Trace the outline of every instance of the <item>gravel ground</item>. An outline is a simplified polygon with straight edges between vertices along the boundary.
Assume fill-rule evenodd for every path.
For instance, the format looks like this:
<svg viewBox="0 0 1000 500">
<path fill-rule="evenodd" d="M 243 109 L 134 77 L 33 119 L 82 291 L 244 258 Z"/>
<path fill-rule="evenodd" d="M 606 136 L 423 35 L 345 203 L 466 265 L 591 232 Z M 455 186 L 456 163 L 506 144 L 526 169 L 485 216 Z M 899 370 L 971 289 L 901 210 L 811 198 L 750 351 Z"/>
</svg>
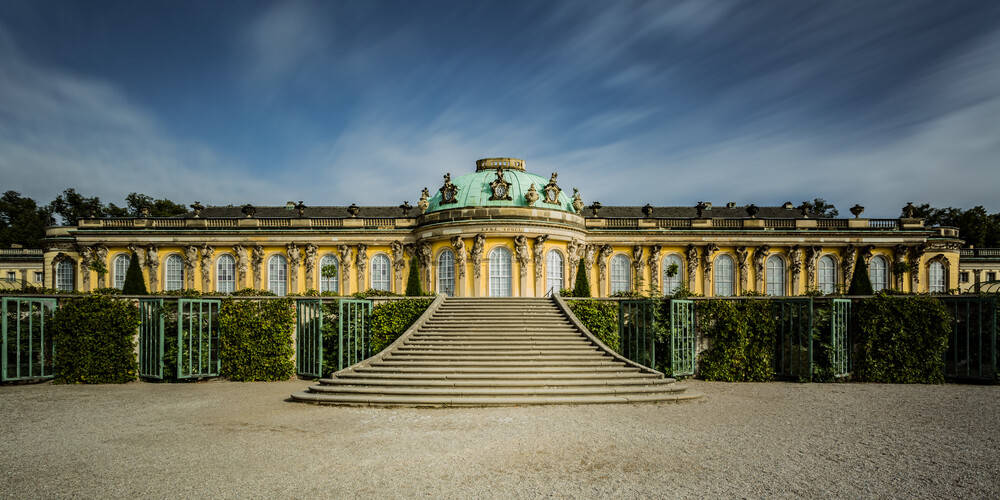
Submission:
<svg viewBox="0 0 1000 500">
<path fill-rule="evenodd" d="M 472 409 L 378 409 L 325 407 L 285 402 L 287 395 L 309 385 L 302 381 L 248 384 L 215 381 L 196 384 L 130 384 L 119 386 L 62 386 L 46 384 L 0 388 L 0 471 L 0 497 L 407 497 L 839 497 L 925 497 L 1000 498 L 1000 386 L 914 386 L 851 384 L 736 384 L 689 382 L 690 388 L 707 394 L 703 400 L 683 404 Z"/>
</svg>

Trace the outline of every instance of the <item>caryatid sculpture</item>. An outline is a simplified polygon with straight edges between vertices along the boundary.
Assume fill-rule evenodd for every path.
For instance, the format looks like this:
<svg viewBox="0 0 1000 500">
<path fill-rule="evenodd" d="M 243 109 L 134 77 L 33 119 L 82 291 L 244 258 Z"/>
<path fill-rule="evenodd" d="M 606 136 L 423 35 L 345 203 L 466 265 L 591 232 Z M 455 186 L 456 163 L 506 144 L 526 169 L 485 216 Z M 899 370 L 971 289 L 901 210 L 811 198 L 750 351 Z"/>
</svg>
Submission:
<svg viewBox="0 0 1000 500">
<path fill-rule="evenodd" d="M 185 247 L 183 261 L 185 268 L 185 288 L 189 290 L 193 290 L 195 281 L 195 268 L 198 258 L 198 247 L 192 245 Z"/>
<path fill-rule="evenodd" d="M 481 275 L 481 267 L 485 246 L 486 239 L 484 234 L 480 233 L 475 236 L 473 246 L 471 250 L 470 255 L 473 266 L 473 277 L 478 280 Z"/>
<path fill-rule="evenodd" d="M 651 245 L 647 263 L 650 269 L 651 287 L 658 290 L 659 288 L 659 262 L 661 257 L 662 247 L 661 245 Z"/>
<path fill-rule="evenodd" d="M 398 290 L 402 288 L 402 276 L 405 265 L 406 258 L 403 244 L 398 240 L 393 240 L 390 244 L 390 250 L 392 261 L 392 268 L 393 268 L 396 285 L 396 289 Z"/>
<path fill-rule="evenodd" d="M 86 292 L 90 291 L 90 266 L 91 262 L 94 257 L 94 252 L 90 247 L 82 246 L 78 251 L 81 256 L 80 261 L 82 289 Z"/>
<path fill-rule="evenodd" d="M 298 270 L 301 259 L 301 251 L 296 243 L 288 243 L 286 246 L 286 252 L 289 264 L 288 270 L 289 292 L 292 293 L 298 293 Z"/>
<path fill-rule="evenodd" d="M 367 245 L 360 242 L 357 246 L 356 257 L 355 262 L 357 269 L 358 290 L 363 291 L 367 289 L 366 284 L 366 279 L 365 275 L 367 266 L 367 261 L 368 257 L 367 252 Z"/>
<path fill-rule="evenodd" d="M 236 257 L 237 282 L 236 287 L 239 289 L 246 287 L 246 277 L 249 264 L 248 253 L 245 245 L 233 245 L 233 250 Z"/>
<path fill-rule="evenodd" d="M 349 274 L 351 268 L 352 258 L 352 248 L 348 245 L 342 244 L 337 247 L 338 248 L 340 267 L 338 279 L 342 279 L 343 291 L 344 294 L 348 294 L 350 285 Z"/>
<path fill-rule="evenodd" d="M 527 237 L 523 235 L 518 235 L 514 237 L 515 256 L 519 266 L 519 274 L 523 281 L 527 274 L 527 266 L 530 261 L 530 253 L 528 249 Z"/>
<path fill-rule="evenodd" d="M 146 263 L 148 270 L 150 288 L 150 292 L 156 292 L 158 289 L 158 279 L 159 275 L 158 270 L 159 265 L 158 250 L 156 245 L 151 244 L 146 246 Z"/>
<path fill-rule="evenodd" d="M 466 273 L 467 253 L 466 246 L 464 240 L 461 236 L 456 236 L 451 239 L 451 243 L 455 251 L 456 257 L 456 274 L 459 279 L 463 279 Z"/>
<path fill-rule="evenodd" d="M 601 289 L 606 289 L 610 294 L 610 287 L 605 285 L 609 282 L 607 278 L 607 268 L 609 259 L 613 252 L 612 248 L 609 244 L 605 244 L 600 247 L 598 262 L 600 285 Z"/>
<path fill-rule="evenodd" d="M 212 257 L 214 253 L 214 247 L 204 243 L 201 250 L 201 265 L 202 287 L 202 292 L 206 292 L 211 290 L 211 285 Z"/>
<path fill-rule="evenodd" d="M 746 292 L 748 287 L 748 270 L 749 266 L 748 261 L 748 249 L 744 246 L 740 246 L 735 248 L 736 261 L 737 265 L 739 280 L 740 292 Z"/>
<path fill-rule="evenodd" d="M 252 252 L 252 261 L 251 259 L 254 277 L 254 289 L 261 290 L 262 272 L 262 266 L 264 255 L 264 250 L 262 246 L 258 244 L 253 247 Z"/>
<path fill-rule="evenodd" d="M 643 259 L 644 251 L 643 247 L 640 245 L 634 245 L 632 251 L 632 265 L 635 278 L 633 282 L 634 291 L 638 291 L 642 289 L 643 273 L 645 267 L 645 263 Z"/>
<path fill-rule="evenodd" d="M 688 274 L 688 287 L 692 292 L 696 289 L 697 269 L 698 271 L 699 253 L 697 248 L 694 244 L 689 244 L 686 249 L 686 255 Z"/>
<path fill-rule="evenodd" d="M 544 251 L 544 244 L 550 236 L 546 235 L 540 235 L 534 238 L 533 247 L 533 252 L 534 266 L 536 282 L 540 283 L 543 275 Z"/>
<path fill-rule="evenodd" d="M 792 291 L 792 295 L 798 295 L 800 287 L 800 277 L 802 269 L 802 250 L 798 245 L 794 245 L 789 250 L 789 259 L 791 271 Z"/>
<path fill-rule="evenodd" d="M 756 290 L 759 292 L 764 292 L 764 282 L 765 262 L 771 247 L 767 245 L 760 245 L 755 251 L 753 259 L 754 259 L 755 278 Z"/>
</svg>

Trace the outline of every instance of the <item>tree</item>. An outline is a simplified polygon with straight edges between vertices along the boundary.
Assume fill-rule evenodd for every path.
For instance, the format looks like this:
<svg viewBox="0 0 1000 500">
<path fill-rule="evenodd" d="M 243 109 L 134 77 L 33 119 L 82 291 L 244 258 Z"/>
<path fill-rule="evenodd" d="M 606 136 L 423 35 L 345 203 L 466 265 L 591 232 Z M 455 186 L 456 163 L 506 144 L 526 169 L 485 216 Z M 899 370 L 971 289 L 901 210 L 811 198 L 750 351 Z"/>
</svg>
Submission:
<svg viewBox="0 0 1000 500">
<path fill-rule="evenodd" d="M 21 196 L 17 191 L 7 191 L 0 198 L 0 247 L 8 247 L 13 243 L 21 244 L 29 248 L 39 248 L 45 235 L 45 228 L 55 222 L 49 207 L 39 207 L 33 199 Z"/>
<path fill-rule="evenodd" d="M 848 295 L 871 295 L 874 293 L 868 272 L 867 266 L 863 257 L 859 254 L 848 292 Z"/>
<path fill-rule="evenodd" d="M 101 217 L 105 216 L 105 208 L 98 197 L 85 197 L 77 192 L 72 188 L 68 188 L 48 205 L 51 212 L 59 215 L 62 220 L 62 224 L 66 226 L 71 226 L 76 225 L 79 219 L 90 217 Z"/>
<path fill-rule="evenodd" d="M 959 229 L 959 237 L 964 240 L 967 246 L 984 247 L 995 247 L 1000 246 L 1000 212 L 991 214 L 982 206 L 977 206 L 967 210 L 952 207 L 940 208 L 935 208 L 925 203 L 915 206 L 914 217 L 925 219 L 925 224 L 929 226 L 951 226 Z"/>
<path fill-rule="evenodd" d="M 122 290 L 122 294 L 127 295 L 146 295 L 148 294 L 142 273 L 140 269 L 136 253 L 132 252 L 128 269 L 127 268 L 126 277 Z"/>
<path fill-rule="evenodd" d="M 806 206 L 809 215 L 815 217 L 829 217 L 831 218 L 839 216 L 839 212 L 833 204 L 828 204 L 824 198 L 816 198 L 811 202 L 806 201 L 802 204 Z"/>
<path fill-rule="evenodd" d="M 585 268 L 583 259 L 580 259 L 576 276 L 575 287 L 574 286 L 573 296 L 578 297 L 591 297 L 591 292 L 589 282 Z"/>
<path fill-rule="evenodd" d="M 127 211 L 130 216 L 137 217 L 141 215 L 144 208 L 148 209 L 150 217 L 171 217 L 185 214 L 187 210 L 184 205 L 173 202 L 167 199 L 155 199 L 144 194 L 132 192 L 126 197 Z"/>
<path fill-rule="evenodd" d="M 406 296 L 421 296 L 423 293 L 419 277 L 418 261 L 416 257 L 411 257 L 410 266 L 407 282 L 406 291 Z"/>
</svg>

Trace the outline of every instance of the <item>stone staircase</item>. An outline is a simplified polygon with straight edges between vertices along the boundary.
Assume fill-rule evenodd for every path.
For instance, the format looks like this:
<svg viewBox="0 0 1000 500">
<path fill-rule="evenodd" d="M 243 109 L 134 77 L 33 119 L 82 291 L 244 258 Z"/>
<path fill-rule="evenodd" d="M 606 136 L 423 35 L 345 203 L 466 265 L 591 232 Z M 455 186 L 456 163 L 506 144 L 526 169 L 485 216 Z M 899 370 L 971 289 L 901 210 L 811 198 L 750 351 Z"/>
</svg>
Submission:
<svg viewBox="0 0 1000 500">
<path fill-rule="evenodd" d="M 673 402 L 699 398 L 700 394 L 689 392 L 661 373 L 631 362 L 608 349 L 576 322 L 555 298 L 449 298 L 439 297 L 412 327 L 381 353 L 337 373 L 302 392 L 291 394 L 294 401 L 324 404 L 367 406 L 513 406 L 518 405 Z"/>
</svg>

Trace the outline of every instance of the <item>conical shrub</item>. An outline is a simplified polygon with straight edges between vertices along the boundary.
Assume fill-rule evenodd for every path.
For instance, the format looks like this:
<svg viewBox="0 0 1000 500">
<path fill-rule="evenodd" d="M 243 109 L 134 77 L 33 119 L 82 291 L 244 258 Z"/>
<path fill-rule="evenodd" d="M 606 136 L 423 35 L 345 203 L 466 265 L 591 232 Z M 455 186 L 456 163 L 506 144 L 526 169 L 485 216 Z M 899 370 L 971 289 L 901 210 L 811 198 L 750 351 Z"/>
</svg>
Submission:
<svg viewBox="0 0 1000 500">
<path fill-rule="evenodd" d="M 576 297 L 591 297 L 591 292 L 588 277 L 585 268 L 583 258 L 579 262 L 573 294 Z"/>
<path fill-rule="evenodd" d="M 867 266 L 863 257 L 859 254 L 854 272 L 848 292 L 848 295 L 872 295 L 874 292 L 870 279 Z"/>
<path fill-rule="evenodd" d="M 129 266 L 126 273 L 126 278 L 123 285 L 122 292 L 123 295 L 146 295 L 148 294 L 144 278 L 140 269 L 136 252 L 131 253 Z"/>
<path fill-rule="evenodd" d="M 407 281 L 406 292 L 405 296 L 421 296 L 423 293 L 419 277 L 418 261 L 416 257 L 412 257 L 410 263 L 410 267 Z"/>
</svg>

